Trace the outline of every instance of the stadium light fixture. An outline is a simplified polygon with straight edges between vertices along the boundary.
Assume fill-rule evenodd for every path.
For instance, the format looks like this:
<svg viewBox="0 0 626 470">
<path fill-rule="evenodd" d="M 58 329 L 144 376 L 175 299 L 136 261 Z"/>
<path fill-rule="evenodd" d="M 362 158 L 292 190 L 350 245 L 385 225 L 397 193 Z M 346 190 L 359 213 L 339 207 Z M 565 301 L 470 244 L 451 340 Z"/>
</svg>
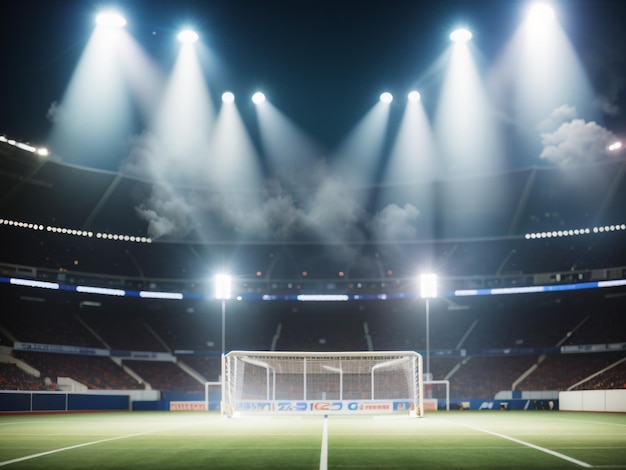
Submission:
<svg viewBox="0 0 626 470">
<path fill-rule="evenodd" d="M 221 300 L 222 328 L 222 355 L 224 355 L 226 346 L 225 343 L 225 319 L 226 321 L 225 312 L 226 308 L 225 301 L 231 298 L 232 293 L 231 284 L 231 276 L 226 274 L 218 274 L 215 278 L 215 295 L 216 299 Z"/>
<path fill-rule="evenodd" d="M 383 92 L 380 96 L 380 101 L 387 104 L 391 103 L 393 100 L 393 96 L 391 93 L 387 92 Z"/>
<path fill-rule="evenodd" d="M 261 92 L 257 92 L 252 96 L 252 100 L 254 104 L 258 105 L 264 102 L 266 99 L 265 95 Z"/>
<path fill-rule="evenodd" d="M 468 30 L 464 28 L 460 28 L 455 30 L 450 34 L 450 39 L 452 42 L 459 43 L 464 43 L 470 41 L 472 38 L 472 33 Z"/>
<path fill-rule="evenodd" d="M 431 298 L 437 298 L 437 278 L 436 274 L 430 273 L 420 275 L 420 296 L 426 300 L 426 368 L 425 372 L 428 380 L 432 380 L 430 373 L 430 343 L 429 320 L 429 303 Z"/>
<path fill-rule="evenodd" d="M 235 96 L 232 92 L 228 91 L 222 94 L 222 102 L 226 104 L 229 104 L 234 102 L 235 100 Z"/>
<path fill-rule="evenodd" d="M 608 150 L 612 152 L 618 151 L 622 149 L 623 147 L 621 140 L 613 143 L 608 146 Z"/>
<path fill-rule="evenodd" d="M 411 102 L 418 102 L 421 100 L 421 96 L 419 92 L 414 90 L 408 93 L 408 100 Z"/>
<path fill-rule="evenodd" d="M 197 42 L 199 38 L 198 34 L 194 31 L 190 29 L 184 29 L 179 33 L 177 37 L 180 42 L 184 44 L 191 44 Z"/>
<path fill-rule="evenodd" d="M 124 27 L 127 23 L 125 18 L 120 14 L 116 12 L 101 12 L 96 17 L 96 24 L 103 27 L 115 29 L 119 29 Z"/>
</svg>

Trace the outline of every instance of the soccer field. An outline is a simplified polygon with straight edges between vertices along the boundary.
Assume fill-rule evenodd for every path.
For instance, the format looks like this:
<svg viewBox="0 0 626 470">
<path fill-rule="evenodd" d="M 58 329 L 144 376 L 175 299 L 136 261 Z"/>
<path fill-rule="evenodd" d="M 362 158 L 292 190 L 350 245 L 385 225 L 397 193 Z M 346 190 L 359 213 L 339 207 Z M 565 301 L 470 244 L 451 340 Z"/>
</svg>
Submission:
<svg viewBox="0 0 626 470">
<path fill-rule="evenodd" d="M 168 468 L 285 469 L 380 469 L 434 468 L 485 469 L 626 468 L 626 414 L 608 414 L 529 411 L 430 412 L 423 419 L 400 416 L 372 417 L 247 417 L 231 419 L 207 412 L 143 412 L 0 416 L 0 467 L 19 469 L 164 469 Z"/>
</svg>

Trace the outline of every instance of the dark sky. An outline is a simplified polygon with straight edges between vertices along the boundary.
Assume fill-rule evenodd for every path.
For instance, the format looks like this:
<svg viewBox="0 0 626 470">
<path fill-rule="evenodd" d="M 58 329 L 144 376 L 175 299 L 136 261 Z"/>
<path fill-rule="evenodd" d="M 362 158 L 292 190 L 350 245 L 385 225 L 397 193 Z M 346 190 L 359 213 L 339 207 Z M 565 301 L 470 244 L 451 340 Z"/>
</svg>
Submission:
<svg viewBox="0 0 626 470">
<path fill-rule="evenodd" d="M 324 146 L 331 147 L 339 142 L 372 105 L 382 91 L 387 90 L 403 95 L 413 85 L 427 86 L 428 72 L 449 44 L 448 34 L 458 24 L 467 25 L 474 33 L 474 42 L 487 64 L 496 57 L 522 19 L 527 2 L 508 0 L 371 0 L 222 0 L 200 1 L 130 0 L 117 3 L 128 19 L 127 29 L 138 43 L 167 71 L 175 57 L 176 47 L 175 34 L 183 24 L 193 24 L 219 64 L 208 79 L 216 93 L 226 89 L 235 91 L 242 114 L 254 111 L 240 103 L 258 88 L 262 88 L 276 106 Z M 51 126 L 45 115 L 52 102 L 62 100 L 64 91 L 93 29 L 93 16 L 105 2 L 85 0 L 9 0 L 2 3 L 0 99 L 0 133 L 22 141 L 45 142 Z M 613 113 L 602 115 L 602 124 L 616 134 L 623 135 L 624 90 L 626 2 L 619 0 L 563 0 L 552 3 L 557 7 L 560 21 L 590 76 L 596 93 L 611 102 Z M 423 96 L 426 108 L 436 105 L 436 96 Z"/>
</svg>

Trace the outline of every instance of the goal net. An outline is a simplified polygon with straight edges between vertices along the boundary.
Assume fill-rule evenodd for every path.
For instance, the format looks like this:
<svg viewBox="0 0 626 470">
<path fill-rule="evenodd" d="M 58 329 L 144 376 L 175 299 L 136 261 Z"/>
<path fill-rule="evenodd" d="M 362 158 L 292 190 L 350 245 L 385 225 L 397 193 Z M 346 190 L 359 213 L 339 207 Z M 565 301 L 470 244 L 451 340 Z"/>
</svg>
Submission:
<svg viewBox="0 0 626 470">
<path fill-rule="evenodd" d="M 242 413 L 264 412 L 281 413 L 346 413 L 350 414 L 403 412 L 415 416 L 423 416 L 422 356 L 412 351 L 382 352 L 281 352 L 233 351 L 223 356 L 222 373 L 222 412 L 230 416 Z"/>
</svg>

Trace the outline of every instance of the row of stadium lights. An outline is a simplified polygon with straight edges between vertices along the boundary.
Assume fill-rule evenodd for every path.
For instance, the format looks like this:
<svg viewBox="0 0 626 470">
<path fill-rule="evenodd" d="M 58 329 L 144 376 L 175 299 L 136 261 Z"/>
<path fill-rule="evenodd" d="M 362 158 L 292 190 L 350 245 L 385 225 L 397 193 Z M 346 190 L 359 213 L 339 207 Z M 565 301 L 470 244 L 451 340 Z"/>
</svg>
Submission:
<svg viewBox="0 0 626 470">
<path fill-rule="evenodd" d="M 125 27 L 127 23 L 125 18 L 118 13 L 112 11 L 100 13 L 96 17 L 96 24 L 101 27 L 113 29 L 120 29 Z M 463 43 L 472 40 L 472 33 L 464 27 L 453 31 L 450 35 L 450 41 L 457 43 Z M 199 40 L 199 35 L 194 31 L 190 29 L 184 29 L 177 35 L 177 39 L 184 44 L 193 44 Z M 231 91 L 227 91 L 222 94 L 222 102 L 226 104 L 234 103 L 236 97 Z M 265 95 L 261 92 L 257 92 L 252 95 L 251 99 L 254 104 L 259 105 L 263 103 L 266 99 Z M 409 102 L 419 102 L 422 98 L 418 91 L 413 90 L 408 93 L 407 98 Z M 388 92 L 384 92 L 379 97 L 380 101 L 386 104 L 390 104 L 393 100 L 393 95 Z"/>
<path fill-rule="evenodd" d="M 626 230 L 626 224 L 622 224 L 618 225 L 609 225 L 597 227 L 581 229 L 552 231 L 531 233 L 524 234 L 526 239 L 540 239 L 562 237 L 581 235 L 593 233 L 599 233 L 619 231 Z"/>
<path fill-rule="evenodd" d="M 94 234 L 93 232 L 59 227 L 49 226 L 6 219 L 0 219 L 0 225 L 6 225 L 21 228 L 39 231 L 45 230 L 49 232 L 75 236 L 90 237 L 95 237 L 99 239 L 104 239 L 120 241 L 146 243 L 152 243 L 152 239 L 148 237 L 141 237 L 137 236 L 105 233 L 98 232 Z M 529 233 L 525 234 L 525 239 L 541 239 L 562 237 L 584 235 L 592 233 L 600 233 L 620 231 L 626 230 L 626 224 L 618 224 L 590 228 Z M 309 274 L 305 271 L 301 274 L 305 277 Z M 261 276 L 262 272 L 256 272 L 257 276 Z M 344 273 L 340 271 L 339 276 L 343 277 Z"/>
<path fill-rule="evenodd" d="M 98 232 L 94 234 L 93 232 L 52 226 L 45 226 L 38 224 L 29 223 L 6 219 L 0 219 L 0 225 L 5 225 L 38 231 L 43 231 L 45 230 L 49 232 L 75 236 L 79 236 L 91 238 L 95 236 L 96 238 L 120 241 L 144 243 L 152 243 L 152 239 L 148 237 L 143 237 L 127 235 L 104 233 Z"/>
<path fill-rule="evenodd" d="M 9 139 L 5 136 L 0 135 L 0 142 L 3 142 L 29 152 L 37 154 L 41 156 L 48 156 L 49 152 L 47 148 L 41 147 L 38 148 L 31 145 L 27 144 L 11 139 Z"/>
</svg>

